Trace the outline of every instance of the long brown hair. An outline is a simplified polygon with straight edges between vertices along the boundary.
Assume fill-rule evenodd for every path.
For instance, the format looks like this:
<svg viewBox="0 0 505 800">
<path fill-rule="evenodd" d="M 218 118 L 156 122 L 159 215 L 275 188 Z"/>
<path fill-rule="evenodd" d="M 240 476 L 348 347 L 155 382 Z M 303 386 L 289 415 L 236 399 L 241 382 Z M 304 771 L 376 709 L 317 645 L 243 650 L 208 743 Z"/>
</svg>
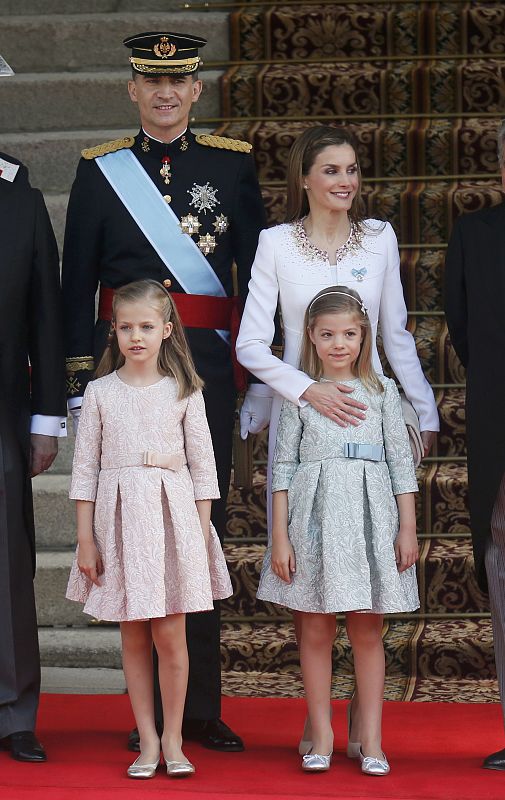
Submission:
<svg viewBox="0 0 505 800">
<path fill-rule="evenodd" d="M 153 306 L 160 315 L 164 324 L 171 322 L 173 327 L 170 336 L 162 341 L 158 357 L 157 367 L 160 374 L 173 376 L 177 381 L 179 389 L 179 399 L 184 399 L 203 387 L 203 382 L 197 374 L 178 312 L 168 291 L 159 283 L 153 280 L 147 279 L 130 283 L 114 291 L 112 307 L 112 322 L 108 345 L 100 361 L 95 374 L 97 378 L 110 374 L 124 365 L 125 359 L 119 348 L 115 325 L 118 307 L 123 303 L 133 303 L 146 300 Z"/>
<path fill-rule="evenodd" d="M 287 208 L 285 221 L 290 222 L 306 216 L 310 210 L 306 192 L 303 187 L 303 178 L 308 175 L 318 154 L 327 147 L 334 146 L 349 145 L 355 152 L 358 176 L 358 190 L 352 202 L 351 208 L 348 213 L 349 219 L 357 225 L 361 224 L 365 218 L 365 207 L 361 193 L 362 178 L 358 155 L 356 139 L 350 130 L 344 127 L 316 125 L 305 130 L 294 142 L 288 155 L 287 180 Z"/>
<path fill-rule="evenodd" d="M 300 359 L 300 369 L 314 379 L 319 380 L 322 376 L 322 365 L 315 346 L 310 337 L 309 331 L 313 331 L 318 317 L 323 314 L 354 314 L 362 332 L 362 339 L 360 352 L 353 366 L 353 372 L 367 388 L 376 393 L 384 392 L 383 385 L 373 367 L 372 360 L 372 351 L 373 343 L 371 326 L 367 311 L 358 293 L 348 287 L 336 285 L 328 287 L 319 292 L 312 300 L 305 312 L 303 335 Z"/>
</svg>

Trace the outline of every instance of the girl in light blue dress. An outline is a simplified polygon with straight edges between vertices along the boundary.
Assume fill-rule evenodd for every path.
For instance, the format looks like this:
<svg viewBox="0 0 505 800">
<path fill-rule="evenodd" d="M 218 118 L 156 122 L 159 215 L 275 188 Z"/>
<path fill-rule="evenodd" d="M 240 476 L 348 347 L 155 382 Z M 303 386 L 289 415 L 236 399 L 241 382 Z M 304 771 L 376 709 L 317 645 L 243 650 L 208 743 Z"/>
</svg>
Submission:
<svg viewBox="0 0 505 800">
<path fill-rule="evenodd" d="M 372 337 L 367 311 L 356 291 L 343 286 L 333 286 L 318 293 L 306 310 L 300 368 L 316 380 L 352 384 L 354 398 L 367 405 L 366 418 L 357 426 L 341 427 L 308 404 L 302 407 L 283 401 L 273 465 L 273 518 L 272 543 L 266 553 L 257 597 L 299 611 L 301 628 L 300 659 L 312 734 L 309 752 L 303 755 L 302 767 L 307 771 L 329 770 L 333 748 L 330 707 L 332 648 L 336 627 L 335 614 L 345 612 L 347 632 L 353 649 L 357 688 L 349 709 L 349 732 L 348 757 L 359 759 L 363 773 L 382 776 L 391 771 L 380 742 L 385 669 L 382 627 L 384 613 L 411 612 L 419 607 L 415 565 L 418 556 L 414 494 L 418 490 L 413 460 L 395 381 L 375 373 L 371 363 Z"/>
</svg>

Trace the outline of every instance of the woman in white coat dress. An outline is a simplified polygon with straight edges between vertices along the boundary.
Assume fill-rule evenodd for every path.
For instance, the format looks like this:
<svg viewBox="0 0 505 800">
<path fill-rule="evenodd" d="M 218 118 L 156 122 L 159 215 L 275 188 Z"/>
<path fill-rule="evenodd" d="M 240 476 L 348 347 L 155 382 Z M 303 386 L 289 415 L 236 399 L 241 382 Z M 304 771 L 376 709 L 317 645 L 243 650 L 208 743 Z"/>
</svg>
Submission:
<svg viewBox="0 0 505 800">
<path fill-rule="evenodd" d="M 253 384 L 251 390 L 263 396 L 265 404 L 273 400 L 270 419 L 268 468 L 269 478 L 282 399 L 286 398 L 300 406 L 307 403 L 342 426 L 358 425 L 367 409 L 352 399 L 352 388 L 328 382 L 317 383 L 297 368 L 305 308 L 319 291 L 331 285 L 345 285 L 358 291 L 368 310 L 374 337 L 373 363 L 376 372 L 383 373 L 374 339 L 379 322 L 385 351 L 389 362 L 419 418 L 425 456 L 429 451 L 439 427 L 437 408 L 432 390 L 423 374 L 412 335 L 406 330 L 407 314 L 400 277 L 398 244 L 391 224 L 364 218 L 364 207 L 361 195 L 361 177 L 354 137 L 346 128 L 315 126 L 305 131 L 294 143 L 289 156 L 287 183 L 287 222 L 261 232 L 237 343 L 237 355 L 240 362 L 265 384 Z M 284 360 L 273 355 L 270 348 L 274 334 L 274 317 L 279 301 L 284 331 Z M 245 402 L 241 412 L 241 432 L 244 437 L 261 429 Z M 359 703 L 356 696 L 353 702 L 353 741 L 359 741 Z M 270 490 L 268 502 L 270 518 Z"/>
<path fill-rule="evenodd" d="M 398 244 L 391 224 L 364 218 L 361 194 L 361 175 L 352 134 L 344 128 L 316 126 L 305 131 L 292 146 L 288 163 L 287 222 L 261 232 L 237 343 L 238 360 L 266 385 L 252 384 L 253 388 L 268 401 L 273 396 L 269 440 L 269 466 L 272 458 L 278 419 L 283 397 L 301 406 L 309 402 L 319 411 L 342 425 L 358 424 L 366 410 L 352 399 L 349 387 L 315 382 L 297 368 L 305 309 L 317 292 L 330 285 L 344 285 L 356 289 L 367 307 L 374 334 L 374 367 L 379 374 L 383 372 L 375 344 L 378 322 L 380 326 L 386 357 L 418 415 L 426 455 L 439 429 L 438 413 L 432 390 L 423 374 L 412 335 L 406 330 L 407 314 L 400 277 Z M 279 300 L 284 330 L 284 360 L 273 355 L 270 348 L 274 334 L 274 317 Z M 245 403 L 241 417 L 242 434 L 259 432 Z"/>
</svg>

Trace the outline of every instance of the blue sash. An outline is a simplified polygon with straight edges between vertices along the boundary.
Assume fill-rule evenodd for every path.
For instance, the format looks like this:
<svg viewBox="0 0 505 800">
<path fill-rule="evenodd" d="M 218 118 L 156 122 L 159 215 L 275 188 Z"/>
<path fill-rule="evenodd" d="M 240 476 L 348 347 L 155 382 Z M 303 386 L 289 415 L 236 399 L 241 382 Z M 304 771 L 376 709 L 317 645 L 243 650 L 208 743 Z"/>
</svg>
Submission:
<svg viewBox="0 0 505 800">
<path fill-rule="evenodd" d="M 186 293 L 227 297 L 225 290 L 210 264 L 191 237 L 181 231 L 178 218 L 163 197 L 134 154 L 127 148 L 97 158 L 96 163 L 132 217 L 166 266 Z M 224 330 L 216 330 L 218 334 L 226 343 L 230 344 L 230 333 Z"/>
</svg>

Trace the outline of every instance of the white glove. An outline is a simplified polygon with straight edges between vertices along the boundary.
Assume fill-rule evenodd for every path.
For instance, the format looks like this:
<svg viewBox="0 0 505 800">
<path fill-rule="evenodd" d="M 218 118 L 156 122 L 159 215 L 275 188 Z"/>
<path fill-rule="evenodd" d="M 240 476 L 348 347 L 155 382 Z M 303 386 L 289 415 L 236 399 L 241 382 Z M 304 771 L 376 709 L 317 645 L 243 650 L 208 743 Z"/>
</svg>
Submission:
<svg viewBox="0 0 505 800">
<path fill-rule="evenodd" d="M 240 412 L 240 435 L 243 440 L 247 439 L 249 433 L 253 434 L 258 433 L 264 429 L 269 425 L 273 395 L 273 390 L 268 386 L 264 384 L 251 384 L 246 393 Z"/>
<path fill-rule="evenodd" d="M 73 427 L 73 431 L 75 436 L 77 435 L 78 425 L 81 413 L 81 406 L 69 409 L 72 419 Z"/>
</svg>

